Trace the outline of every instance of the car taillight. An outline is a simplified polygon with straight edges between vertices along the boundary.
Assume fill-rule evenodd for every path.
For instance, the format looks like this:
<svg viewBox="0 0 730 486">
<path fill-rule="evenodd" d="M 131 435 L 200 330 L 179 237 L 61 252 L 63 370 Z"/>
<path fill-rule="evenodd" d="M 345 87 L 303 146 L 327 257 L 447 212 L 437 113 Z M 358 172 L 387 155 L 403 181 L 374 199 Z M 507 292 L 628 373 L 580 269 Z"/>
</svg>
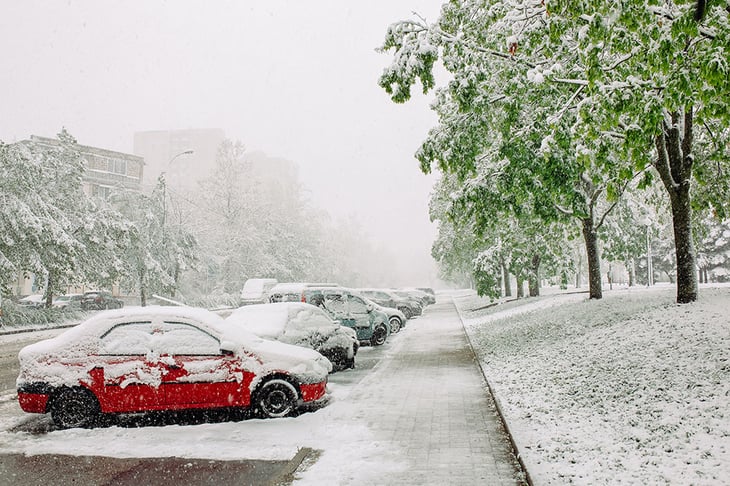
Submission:
<svg viewBox="0 0 730 486">
<path fill-rule="evenodd" d="M 303 292 L 301 296 L 301 301 L 302 303 L 306 303 L 307 302 L 305 296 Z"/>
<path fill-rule="evenodd" d="M 97 296 L 94 300 L 96 301 L 94 302 L 100 303 L 102 300 L 101 296 Z"/>
</svg>

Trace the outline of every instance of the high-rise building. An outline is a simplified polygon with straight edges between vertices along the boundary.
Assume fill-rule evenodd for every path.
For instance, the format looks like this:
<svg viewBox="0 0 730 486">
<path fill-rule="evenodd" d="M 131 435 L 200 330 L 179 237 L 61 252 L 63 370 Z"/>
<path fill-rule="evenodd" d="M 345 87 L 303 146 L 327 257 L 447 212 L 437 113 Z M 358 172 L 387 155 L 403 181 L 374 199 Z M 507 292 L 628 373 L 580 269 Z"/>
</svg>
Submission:
<svg viewBox="0 0 730 486">
<path fill-rule="evenodd" d="M 210 176 L 215 169 L 217 150 L 225 138 L 225 133 L 221 128 L 204 129 L 160 130 L 138 132 L 134 133 L 134 146 L 133 151 L 136 155 L 144 157 L 145 163 L 145 174 L 142 182 L 145 187 L 154 186 L 159 176 L 164 173 L 168 185 L 177 188 L 195 188 L 200 181 Z"/>
</svg>

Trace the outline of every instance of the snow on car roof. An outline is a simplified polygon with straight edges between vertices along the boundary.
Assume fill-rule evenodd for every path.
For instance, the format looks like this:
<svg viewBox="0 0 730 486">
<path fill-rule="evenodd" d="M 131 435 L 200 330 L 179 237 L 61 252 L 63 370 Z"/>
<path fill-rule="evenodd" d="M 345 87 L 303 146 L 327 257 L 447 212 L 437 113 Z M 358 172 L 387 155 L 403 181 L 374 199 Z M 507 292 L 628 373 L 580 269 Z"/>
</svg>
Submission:
<svg viewBox="0 0 730 486">
<path fill-rule="evenodd" d="M 290 316 L 294 317 L 289 322 L 290 327 L 297 328 L 303 325 L 303 321 L 315 314 L 320 312 L 316 307 L 308 303 L 294 302 L 280 302 L 282 303 L 264 304 L 245 306 L 235 310 L 226 320 L 226 322 L 243 328 L 263 338 L 274 339 L 283 333 Z"/>
<path fill-rule="evenodd" d="M 262 304 L 246 306 L 234 310 L 230 316 L 226 318 L 226 322 L 243 328 L 259 336 L 269 338 L 275 338 L 284 331 L 289 311 L 289 303 L 276 303 L 272 304 Z"/>
</svg>

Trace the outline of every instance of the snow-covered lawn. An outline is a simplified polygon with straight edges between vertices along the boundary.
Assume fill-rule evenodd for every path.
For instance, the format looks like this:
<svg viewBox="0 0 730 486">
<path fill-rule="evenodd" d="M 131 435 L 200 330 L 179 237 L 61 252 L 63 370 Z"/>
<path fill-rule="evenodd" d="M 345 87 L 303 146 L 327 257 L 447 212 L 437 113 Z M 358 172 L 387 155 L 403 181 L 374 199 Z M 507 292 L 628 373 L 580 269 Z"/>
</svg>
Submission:
<svg viewBox="0 0 730 486">
<path fill-rule="evenodd" d="M 470 293 L 455 297 L 470 338 L 518 446 L 519 451 L 535 484 L 654 484 L 711 485 L 730 484 L 730 287 L 701 287 L 698 303 L 675 305 L 675 287 L 667 286 L 605 291 L 603 300 L 587 301 L 587 294 L 550 295 L 484 308 L 489 302 Z"/>
</svg>

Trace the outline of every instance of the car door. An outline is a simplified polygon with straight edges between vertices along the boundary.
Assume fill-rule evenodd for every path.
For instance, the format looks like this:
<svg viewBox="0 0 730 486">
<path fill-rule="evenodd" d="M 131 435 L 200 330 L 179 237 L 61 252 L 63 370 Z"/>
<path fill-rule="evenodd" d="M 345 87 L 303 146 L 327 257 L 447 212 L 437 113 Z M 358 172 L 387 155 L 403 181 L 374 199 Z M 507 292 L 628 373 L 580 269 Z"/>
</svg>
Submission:
<svg viewBox="0 0 730 486">
<path fill-rule="evenodd" d="M 153 352 L 158 354 L 163 368 L 162 379 L 162 387 L 167 405 L 169 409 L 247 406 L 250 402 L 249 385 L 253 377 L 253 373 L 245 373 L 240 369 L 241 361 L 238 357 L 222 353 L 219 339 L 205 329 L 184 320 L 164 320 L 161 325 L 161 332 L 154 337 Z"/>
<path fill-rule="evenodd" d="M 133 412 L 165 409 L 165 397 L 160 388 L 162 371 L 159 363 L 152 359 L 153 326 L 151 321 L 127 321 L 117 323 L 100 336 L 100 345 L 95 367 L 90 372 L 92 390 L 98 398 L 103 412 Z"/>
<path fill-rule="evenodd" d="M 357 329 L 371 328 L 370 308 L 364 300 L 357 296 L 349 294 L 351 295 L 347 295 L 347 308 L 349 317 L 355 320 L 355 324 Z"/>
</svg>

